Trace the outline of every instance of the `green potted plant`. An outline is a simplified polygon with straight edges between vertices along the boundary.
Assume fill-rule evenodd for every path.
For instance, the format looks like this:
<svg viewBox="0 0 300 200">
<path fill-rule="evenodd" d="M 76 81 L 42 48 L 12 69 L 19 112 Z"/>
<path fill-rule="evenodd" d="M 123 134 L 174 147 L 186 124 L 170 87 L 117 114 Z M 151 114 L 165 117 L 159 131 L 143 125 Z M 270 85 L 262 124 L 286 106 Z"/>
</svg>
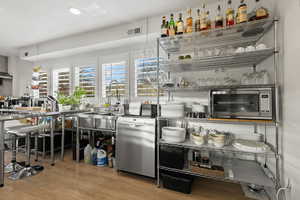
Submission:
<svg viewBox="0 0 300 200">
<path fill-rule="evenodd" d="M 80 105 L 81 101 L 82 98 L 86 95 L 86 91 L 82 88 L 78 87 L 76 87 L 72 95 L 68 96 L 66 96 L 63 94 L 62 93 L 58 93 L 58 97 L 59 109 L 61 111 L 67 111 L 72 109 L 72 107 L 74 108 Z"/>
<path fill-rule="evenodd" d="M 72 104 L 71 106 L 70 97 L 63 95 L 65 94 L 59 93 L 58 94 L 58 98 L 57 98 L 59 106 L 59 111 L 66 111 L 71 110 Z"/>
</svg>

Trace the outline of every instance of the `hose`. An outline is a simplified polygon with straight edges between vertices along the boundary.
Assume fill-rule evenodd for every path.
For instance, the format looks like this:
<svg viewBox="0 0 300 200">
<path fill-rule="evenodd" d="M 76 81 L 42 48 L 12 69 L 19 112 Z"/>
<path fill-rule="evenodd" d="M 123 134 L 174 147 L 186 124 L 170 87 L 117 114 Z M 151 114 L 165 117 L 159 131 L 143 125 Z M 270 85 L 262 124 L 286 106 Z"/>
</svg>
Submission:
<svg viewBox="0 0 300 200">
<path fill-rule="evenodd" d="M 276 199 L 279 200 L 279 196 L 282 191 L 290 190 L 291 188 L 290 180 L 288 178 L 288 183 L 286 187 L 279 188 L 276 194 Z"/>
</svg>

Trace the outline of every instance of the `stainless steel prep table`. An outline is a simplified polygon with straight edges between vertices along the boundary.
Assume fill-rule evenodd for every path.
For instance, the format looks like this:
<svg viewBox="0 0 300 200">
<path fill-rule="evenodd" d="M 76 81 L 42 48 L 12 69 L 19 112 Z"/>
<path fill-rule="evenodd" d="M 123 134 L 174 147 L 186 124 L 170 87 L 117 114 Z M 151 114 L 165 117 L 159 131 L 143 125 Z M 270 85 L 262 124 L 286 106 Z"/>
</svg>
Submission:
<svg viewBox="0 0 300 200">
<path fill-rule="evenodd" d="M 83 113 L 88 115 L 87 119 L 92 120 L 91 125 L 86 126 L 81 124 L 80 123 L 80 115 L 81 114 L 77 115 L 76 136 L 76 162 L 80 163 L 80 130 L 94 131 L 107 132 L 111 132 L 113 135 L 116 131 L 116 122 L 118 117 L 123 116 L 123 115 L 116 114 L 98 113 L 92 112 L 94 113 L 85 112 L 87 113 Z M 98 117 L 101 116 L 105 118 L 104 116 L 109 117 L 111 117 L 111 124 L 112 126 L 107 127 L 109 128 L 100 127 L 96 125 L 96 120 L 100 118 Z"/>
<path fill-rule="evenodd" d="M 51 164 L 53 167 L 54 163 L 54 120 L 59 117 L 61 116 L 63 121 L 62 126 L 62 141 L 61 158 L 63 158 L 64 154 L 64 135 L 65 131 L 64 122 L 66 116 L 71 116 L 79 113 L 88 112 L 86 111 L 87 110 L 83 111 L 74 110 L 76 111 L 54 112 L 44 112 L 24 111 L 8 109 L 0 109 L 0 113 L 5 112 L 9 114 L 7 115 L 0 115 L 0 187 L 4 187 L 4 160 L 5 162 L 4 155 L 5 151 L 4 142 L 5 126 L 4 126 L 6 121 L 20 120 L 21 119 L 39 117 L 51 117 L 50 127 L 51 147 Z"/>
</svg>

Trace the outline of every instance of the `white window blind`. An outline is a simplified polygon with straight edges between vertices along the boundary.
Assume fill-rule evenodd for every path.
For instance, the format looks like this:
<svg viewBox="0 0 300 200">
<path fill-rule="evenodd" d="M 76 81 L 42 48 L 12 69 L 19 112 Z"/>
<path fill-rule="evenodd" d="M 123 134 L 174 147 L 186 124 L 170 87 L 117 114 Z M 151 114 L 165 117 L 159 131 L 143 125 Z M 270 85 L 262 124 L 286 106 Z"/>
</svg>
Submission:
<svg viewBox="0 0 300 200">
<path fill-rule="evenodd" d="M 48 76 L 47 72 L 39 72 L 39 97 L 42 98 L 46 98 L 48 95 Z"/>
<path fill-rule="evenodd" d="M 157 68 L 158 64 L 157 61 L 157 57 L 150 57 L 146 58 L 143 58 L 135 59 L 135 92 L 136 96 L 157 96 Z M 163 90 L 161 90 L 160 93 L 161 97 L 163 94 Z"/>
<path fill-rule="evenodd" d="M 115 97 L 120 96 L 124 96 L 128 94 L 127 89 L 128 91 L 128 72 L 127 68 L 126 61 L 122 61 L 120 62 L 111 63 L 103 64 L 102 67 L 102 96 L 104 97 L 108 97 L 113 96 Z"/>
<path fill-rule="evenodd" d="M 75 86 L 82 88 L 86 91 L 86 97 L 90 98 L 94 98 L 96 95 L 96 79 L 97 73 L 96 66 L 94 65 L 89 65 L 91 66 L 76 67 L 75 70 Z"/>
<path fill-rule="evenodd" d="M 68 68 L 63 68 L 61 69 L 57 69 L 53 71 L 53 96 L 57 97 L 57 94 L 61 94 L 67 96 L 69 96 L 71 91 L 71 78 L 70 69 Z"/>
</svg>

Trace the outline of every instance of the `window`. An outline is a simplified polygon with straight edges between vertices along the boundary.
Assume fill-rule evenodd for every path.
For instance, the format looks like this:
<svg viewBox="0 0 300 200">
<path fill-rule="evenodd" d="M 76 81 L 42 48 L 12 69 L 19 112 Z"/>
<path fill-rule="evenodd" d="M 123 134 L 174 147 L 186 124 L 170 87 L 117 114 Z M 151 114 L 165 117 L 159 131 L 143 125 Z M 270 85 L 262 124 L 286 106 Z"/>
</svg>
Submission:
<svg viewBox="0 0 300 200">
<path fill-rule="evenodd" d="M 46 98 L 48 95 L 48 76 L 47 72 L 39 72 L 39 97 L 42 98 Z"/>
<path fill-rule="evenodd" d="M 75 86 L 78 87 L 85 89 L 86 93 L 86 97 L 93 98 L 96 96 L 96 76 L 97 74 L 95 65 L 90 65 L 92 66 L 76 67 L 75 70 Z"/>
<path fill-rule="evenodd" d="M 53 96 L 56 97 L 57 97 L 57 94 L 61 94 L 67 96 L 69 96 L 71 91 L 70 73 L 70 69 L 68 68 L 61 68 L 63 69 L 58 69 L 53 71 Z"/>
<path fill-rule="evenodd" d="M 119 62 L 103 64 L 102 67 L 102 96 L 104 97 L 108 97 L 115 96 L 113 97 L 123 96 L 127 95 L 128 75 L 126 63 L 126 61 L 123 61 Z"/>
<path fill-rule="evenodd" d="M 151 57 L 147 58 L 140 58 L 135 60 L 135 88 L 135 92 L 136 96 L 157 96 L 157 57 Z M 160 95 L 163 95 L 163 91 L 162 89 Z"/>
</svg>

